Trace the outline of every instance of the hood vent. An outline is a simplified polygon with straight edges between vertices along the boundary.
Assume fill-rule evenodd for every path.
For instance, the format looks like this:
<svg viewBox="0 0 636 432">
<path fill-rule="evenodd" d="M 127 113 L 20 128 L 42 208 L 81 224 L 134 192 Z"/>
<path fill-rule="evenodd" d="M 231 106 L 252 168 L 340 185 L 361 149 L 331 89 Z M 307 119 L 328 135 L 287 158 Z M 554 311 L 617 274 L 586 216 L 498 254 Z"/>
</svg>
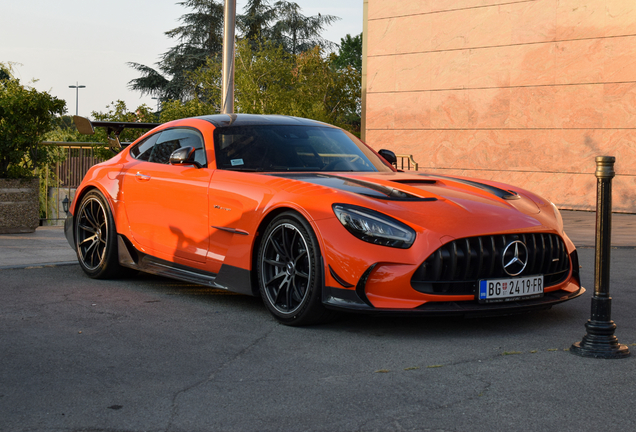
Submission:
<svg viewBox="0 0 636 432">
<path fill-rule="evenodd" d="M 515 192 L 510 190 L 506 190 L 482 183 L 474 181 L 447 176 L 437 175 L 433 175 L 421 174 L 430 177 L 444 179 L 464 184 L 481 189 L 490 193 L 502 199 L 509 200 L 515 200 L 520 199 L 520 195 Z"/>
<path fill-rule="evenodd" d="M 352 178 L 333 175 L 321 174 L 311 174 L 307 173 L 293 174 L 289 173 L 283 174 L 269 174 L 269 175 L 301 181 L 344 191 L 358 194 L 377 199 L 393 201 L 437 201 L 436 197 L 421 197 L 401 190 L 376 183 Z"/>
</svg>

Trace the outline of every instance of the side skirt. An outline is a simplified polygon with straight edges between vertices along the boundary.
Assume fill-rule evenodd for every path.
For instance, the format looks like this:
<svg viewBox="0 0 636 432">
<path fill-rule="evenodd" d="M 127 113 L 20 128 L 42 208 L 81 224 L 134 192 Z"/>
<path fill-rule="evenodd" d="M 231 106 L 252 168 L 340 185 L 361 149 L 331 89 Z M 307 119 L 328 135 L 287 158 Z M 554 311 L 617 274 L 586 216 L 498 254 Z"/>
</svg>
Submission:
<svg viewBox="0 0 636 432">
<path fill-rule="evenodd" d="M 233 266 L 223 265 L 218 274 L 204 271 L 164 260 L 138 251 L 125 236 L 118 235 L 118 256 L 120 265 L 144 272 L 183 281 L 253 296 L 254 294 L 251 285 L 250 271 Z"/>
</svg>

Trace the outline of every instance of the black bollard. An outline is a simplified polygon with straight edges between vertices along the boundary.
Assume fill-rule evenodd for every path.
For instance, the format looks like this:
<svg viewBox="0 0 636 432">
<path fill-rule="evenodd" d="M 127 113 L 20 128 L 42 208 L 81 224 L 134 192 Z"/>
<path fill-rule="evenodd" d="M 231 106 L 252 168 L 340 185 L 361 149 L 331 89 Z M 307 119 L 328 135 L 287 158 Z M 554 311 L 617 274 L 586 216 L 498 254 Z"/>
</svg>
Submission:
<svg viewBox="0 0 636 432">
<path fill-rule="evenodd" d="M 614 334 L 617 325 L 611 320 L 611 298 L 609 294 L 611 239 L 612 194 L 611 183 L 615 173 L 614 168 L 615 158 L 610 156 L 598 156 L 596 160 L 597 194 L 596 224 L 595 265 L 595 279 L 594 294 L 591 301 L 591 318 L 585 325 L 587 332 L 581 341 L 573 344 L 569 351 L 579 356 L 612 359 L 629 357 L 630 353 L 627 346 L 619 344 Z"/>
</svg>

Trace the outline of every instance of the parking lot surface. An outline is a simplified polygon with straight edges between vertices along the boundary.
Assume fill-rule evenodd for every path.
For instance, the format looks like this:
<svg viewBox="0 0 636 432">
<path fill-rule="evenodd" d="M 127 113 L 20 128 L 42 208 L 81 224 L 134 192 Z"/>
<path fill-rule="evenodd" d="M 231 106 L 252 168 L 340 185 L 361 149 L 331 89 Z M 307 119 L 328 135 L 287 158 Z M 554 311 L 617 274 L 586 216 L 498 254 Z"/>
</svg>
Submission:
<svg viewBox="0 0 636 432">
<path fill-rule="evenodd" d="M 347 315 L 330 324 L 303 328 L 286 327 L 275 322 L 258 299 L 146 275 L 118 281 L 89 280 L 77 265 L 36 264 L 4 266 L 0 271 L 0 431 L 371 431 L 402 430 L 425 431 L 574 431 L 604 429 L 634 430 L 633 402 L 636 390 L 635 356 L 619 360 L 603 360 L 577 357 L 567 350 L 584 335 L 593 287 L 594 249 L 578 240 L 583 284 L 589 291 L 581 297 L 546 311 L 496 318 L 400 318 Z M 636 351 L 636 270 L 636 243 L 617 245 L 612 251 L 612 317 L 618 326 L 616 334 L 620 342 Z"/>
</svg>

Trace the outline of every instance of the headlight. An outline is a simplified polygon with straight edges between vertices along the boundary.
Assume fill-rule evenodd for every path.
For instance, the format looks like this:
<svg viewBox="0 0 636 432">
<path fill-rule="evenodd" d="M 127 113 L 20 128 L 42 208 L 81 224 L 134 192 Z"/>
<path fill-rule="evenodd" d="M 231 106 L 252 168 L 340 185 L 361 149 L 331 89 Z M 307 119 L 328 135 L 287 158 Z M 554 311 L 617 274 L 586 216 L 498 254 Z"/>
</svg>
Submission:
<svg viewBox="0 0 636 432">
<path fill-rule="evenodd" d="M 333 210 L 339 220 L 346 229 L 355 236 L 364 241 L 374 244 L 398 248 L 409 248 L 413 243 L 415 239 L 415 231 L 406 225 L 390 217 L 375 211 L 361 207 L 342 204 L 333 204 Z"/>
</svg>

